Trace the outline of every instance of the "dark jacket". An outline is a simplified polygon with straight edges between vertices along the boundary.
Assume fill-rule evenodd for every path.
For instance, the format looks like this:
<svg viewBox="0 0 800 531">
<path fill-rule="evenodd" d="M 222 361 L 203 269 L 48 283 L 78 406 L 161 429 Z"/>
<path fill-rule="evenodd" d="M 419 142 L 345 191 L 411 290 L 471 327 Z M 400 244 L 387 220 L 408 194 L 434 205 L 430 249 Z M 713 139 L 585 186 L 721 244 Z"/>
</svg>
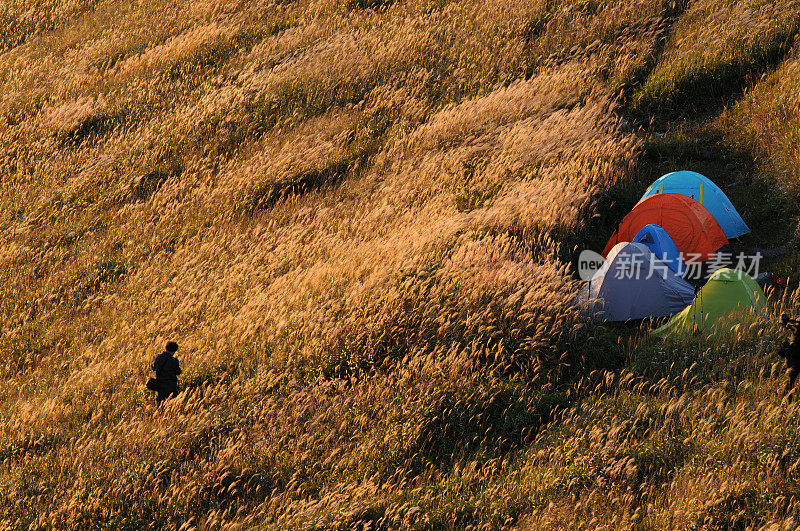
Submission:
<svg viewBox="0 0 800 531">
<path fill-rule="evenodd" d="M 778 354 L 786 359 L 786 364 L 787 368 L 796 370 L 800 369 L 800 323 L 790 320 L 786 320 L 783 325 L 791 331 L 790 341 L 785 341 L 779 346 Z"/>
<path fill-rule="evenodd" d="M 783 394 L 791 403 L 793 389 L 797 378 L 800 373 L 800 321 L 794 319 L 790 319 L 784 315 L 781 318 L 782 325 L 791 331 L 791 336 L 790 341 L 784 341 L 779 348 L 778 353 L 781 357 L 785 358 L 788 378 Z"/>
<path fill-rule="evenodd" d="M 173 382 L 177 385 L 177 378 L 181 371 L 178 359 L 171 353 L 167 351 L 165 351 L 155 357 L 153 361 L 152 368 L 155 371 L 157 380 L 168 382 Z"/>
<path fill-rule="evenodd" d="M 158 396 L 157 398 L 159 402 L 164 399 L 179 392 L 178 383 L 178 375 L 182 372 L 177 358 L 170 352 L 165 351 L 154 357 L 152 368 L 155 372 L 158 383 Z"/>
</svg>

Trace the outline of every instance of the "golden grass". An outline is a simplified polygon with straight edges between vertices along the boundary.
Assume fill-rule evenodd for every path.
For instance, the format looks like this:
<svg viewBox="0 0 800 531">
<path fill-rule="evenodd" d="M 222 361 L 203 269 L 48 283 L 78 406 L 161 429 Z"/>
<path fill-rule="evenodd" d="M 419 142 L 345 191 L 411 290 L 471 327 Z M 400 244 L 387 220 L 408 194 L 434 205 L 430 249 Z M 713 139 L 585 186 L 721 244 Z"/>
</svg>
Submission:
<svg viewBox="0 0 800 531">
<path fill-rule="evenodd" d="M 566 257 L 606 198 L 641 165 L 642 144 L 623 118 L 620 96 L 646 71 L 679 8 L 674 2 L 387 2 L 375 10 L 333 0 L 294 2 L 100 3 L 41 6 L 42 29 L 26 30 L 28 11 L 8 12 L 20 29 L 0 55 L 0 368 L 4 384 L 0 404 L 0 520 L 11 529 L 105 527 L 420 528 L 598 526 L 701 525 L 706 517 L 730 523 L 742 504 L 744 522 L 786 519 L 797 512 L 792 500 L 771 505 L 760 497 L 796 488 L 753 457 L 772 459 L 780 429 L 791 430 L 794 407 L 774 404 L 775 382 L 756 372 L 774 344 L 775 330 L 762 315 L 737 340 L 742 362 L 726 366 L 727 337 L 699 352 L 693 344 L 664 346 L 644 337 L 626 345 L 611 331 L 581 323 L 572 305 L 576 287 Z M 179 342 L 185 392 L 158 410 L 143 387 L 150 359 L 168 338 Z M 744 461 L 701 461 L 739 444 L 748 436 Z M 628 372 L 598 371 L 620 356 L 627 357 Z M 698 479 L 717 472 L 733 478 L 728 485 Z M 750 430 L 743 419 L 768 418 Z"/>
<path fill-rule="evenodd" d="M 792 57 L 786 61 L 774 72 L 768 75 L 731 109 L 719 119 L 720 126 L 726 133 L 731 143 L 742 149 L 749 149 L 755 152 L 761 162 L 775 167 L 780 170 L 784 177 L 784 184 L 794 189 L 800 177 L 800 122 L 798 118 L 797 110 L 800 106 L 800 86 L 798 82 L 800 74 L 800 65 L 795 47 Z"/>
<path fill-rule="evenodd" d="M 794 0 L 779 2 L 748 0 L 724 4 L 711 0 L 701 0 L 690 5 L 686 12 L 676 24 L 661 59 L 643 85 L 637 91 L 634 100 L 639 107 L 669 107 L 674 104 L 701 110 L 712 100 L 726 94 L 744 78 L 759 72 L 764 63 L 776 62 L 789 47 L 800 24 L 800 3 Z"/>
</svg>

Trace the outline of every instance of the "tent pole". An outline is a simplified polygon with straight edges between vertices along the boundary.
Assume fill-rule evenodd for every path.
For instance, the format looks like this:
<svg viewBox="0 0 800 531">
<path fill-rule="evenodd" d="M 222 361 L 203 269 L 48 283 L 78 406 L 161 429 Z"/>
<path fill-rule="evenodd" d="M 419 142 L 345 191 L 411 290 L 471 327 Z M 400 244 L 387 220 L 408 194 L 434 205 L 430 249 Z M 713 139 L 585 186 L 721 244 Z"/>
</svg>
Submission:
<svg viewBox="0 0 800 531">
<path fill-rule="evenodd" d="M 695 296 L 692 306 L 693 326 L 692 334 L 694 333 L 698 327 L 697 322 L 697 309 L 698 289 L 696 285 L 694 286 Z"/>
<path fill-rule="evenodd" d="M 699 293 L 700 298 L 701 328 L 701 338 L 703 337 L 704 333 L 705 324 L 703 312 L 703 301 L 702 288 Z"/>
</svg>

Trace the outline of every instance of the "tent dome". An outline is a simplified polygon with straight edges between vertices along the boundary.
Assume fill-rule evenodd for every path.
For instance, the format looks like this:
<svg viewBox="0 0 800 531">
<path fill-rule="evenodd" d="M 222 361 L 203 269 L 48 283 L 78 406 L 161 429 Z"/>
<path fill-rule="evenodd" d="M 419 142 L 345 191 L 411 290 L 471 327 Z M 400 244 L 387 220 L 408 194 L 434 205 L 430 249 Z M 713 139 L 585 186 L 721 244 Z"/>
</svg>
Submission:
<svg viewBox="0 0 800 531">
<path fill-rule="evenodd" d="M 669 235 L 679 251 L 685 258 L 694 255 L 701 261 L 709 260 L 721 248 L 728 245 L 728 240 L 720 226 L 708 210 L 701 204 L 688 196 L 672 193 L 661 193 L 644 198 L 624 217 L 617 230 L 611 237 L 602 254 L 606 256 L 613 246 L 620 242 L 632 241 L 634 237 L 645 225 L 652 224 L 661 226 Z"/>
<path fill-rule="evenodd" d="M 654 181 L 645 192 L 640 201 L 652 195 L 662 193 L 675 193 L 687 196 L 701 203 L 714 217 L 721 227 L 727 238 L 731 239 L 750 232 L 750 230 L 723 191 L 713 182 L 701 174 L 691 171 L 675 171 L 667 174 Z"/>
<path fill-rule="evenodd" d="M 723 268 L 714 273 L 695 298 L 694 302 L 652 333 L 664 337 L 685 337 L 700 329 L 707 334 L 715 331 L 715 325 L 720 319 L 737 311 L 742 311 L 749 308 L 758 309 L 763 308 L 766 304 L 766 296 L 756 282 L 745 272 L 733 269 Z"/>
<path fill-rule="evenodd" d="M 610 252 L 606 261 L 584 288 L 578 296 L 578 305 L 593 317 L 608 321 L 619 321 L 634 320 L 652 317 L 666 317 L 674 314 L 690 303 L 694 295 L 693 287 L 670 269 L 668 265 L 657 258 L 645 244 L 624 242 L 616 245 Z"/>
<path fill-rule="evenodd" d="M 658 258 L 664 262 L 678 275 L 684 276 L 686 272 L 686 267 L 675 244 L 669 235 L 660 225 L 648 224 L 638 231 L 632 241 L 635 243 L 641 243 L 648 247 L 655 255 Z"/>
</svg>

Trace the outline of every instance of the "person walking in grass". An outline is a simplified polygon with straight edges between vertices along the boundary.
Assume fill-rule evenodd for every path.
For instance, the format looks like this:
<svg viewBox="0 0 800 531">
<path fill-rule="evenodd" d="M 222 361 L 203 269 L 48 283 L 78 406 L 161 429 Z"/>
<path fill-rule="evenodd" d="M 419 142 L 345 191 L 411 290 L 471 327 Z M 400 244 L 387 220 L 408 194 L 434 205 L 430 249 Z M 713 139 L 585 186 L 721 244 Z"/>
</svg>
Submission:
<svg viewBox="0 0 800 531">
<path fill-rule="evenodd" d="M 788 379 L 782 395 L 788 402 L 792 401 L 794 385 L 800 371 L 800 319 L 793 319 L 782 313 L 781 318 L 781 325 L 790 330 L 791 336 L 789 341 L 784 341 L 779 347 L 778 354 L 785 359 L 786 371 Z"/>
<path fill-rule="evenodd" d="M 178 376 L 182 372 L 180 366 L 179 361 L 174 355 L 178 349 L 177 343 L 171 341 L 167 343 L 164 352 L 155 356 L 152 365 L 152 369 L 156 374 L 156 379 L 157 403 L 159 404 L 168 398 L 176 396 L 179 392 L 178 381 Z"/>
</svg>

